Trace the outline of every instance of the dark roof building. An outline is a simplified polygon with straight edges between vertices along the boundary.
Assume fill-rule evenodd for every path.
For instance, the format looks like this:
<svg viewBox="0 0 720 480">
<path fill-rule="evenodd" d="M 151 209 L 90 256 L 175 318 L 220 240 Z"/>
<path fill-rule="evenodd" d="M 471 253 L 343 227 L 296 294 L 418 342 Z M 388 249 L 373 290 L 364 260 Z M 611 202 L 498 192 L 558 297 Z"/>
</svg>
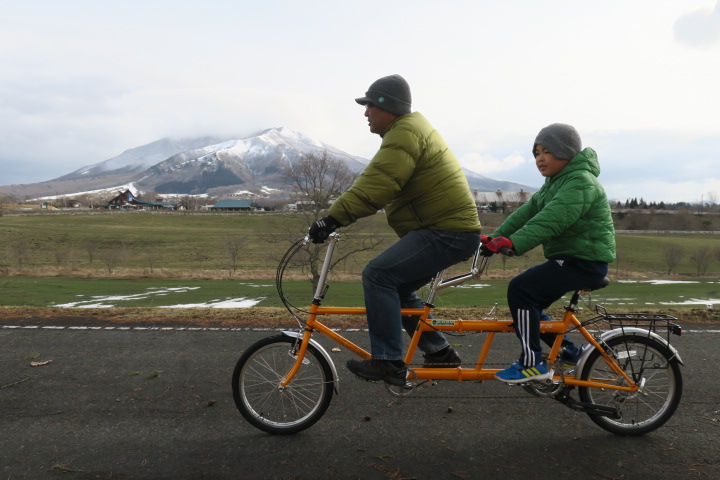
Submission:
<svg viewBox="0 0 720 480">
<path fill-rule="evenodd" d="M 223 199 L 225 200 L 220 200 L 211 207 L 210 208 L 211 210 L 230 211 L 248 211 L 253 210 L 254 206 L 251 200 L 245 200 Z"/>
<path fill-rule="evenodd" d="M 175 206 L 167 202 L 161 201 L 148 201 L 139 199 L 128 189 L 109 201 L 107 204 L 109 208 L 127 208 L 138 209 L 142 208 L 149 209 L 167 209 L 174 210 Z"/>
</svg>

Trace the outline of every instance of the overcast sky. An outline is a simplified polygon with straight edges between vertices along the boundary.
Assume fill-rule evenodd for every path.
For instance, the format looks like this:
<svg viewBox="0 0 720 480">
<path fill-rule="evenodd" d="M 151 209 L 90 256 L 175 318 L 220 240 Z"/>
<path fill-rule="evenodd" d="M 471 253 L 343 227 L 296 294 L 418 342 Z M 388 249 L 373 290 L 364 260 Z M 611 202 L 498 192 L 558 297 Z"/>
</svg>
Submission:
<svg viewBox="0 0 720 480">
<path fill-rule="evenodd" d="M 381 139 L 369 132 L 362 107 L 354 102 L 376 78 L 397 72 L 411 83 L 414 110 L 422 112 L 444 137 L 464 166 L 488 177 L 539 187 L 543 183 L 530 155 L 533 141 L 540 128 L 555 122 L 572 123 L 580 132 L 584 145 L 597 149 L 602 169 L 601 178 L 611 199 L 642 198 L 648 201 L 720 201 L 720 0 L 541 0 L 465 0 L 325 1 L 129 0 L 120 2 L 57 0 L 0 0 L 0 185 L 49 180 L 161 138 L 211 134 L 243 137 L 266 128 L 284 126 L 307 134 L 354 155 L 371 158 Z"/>
</svg>

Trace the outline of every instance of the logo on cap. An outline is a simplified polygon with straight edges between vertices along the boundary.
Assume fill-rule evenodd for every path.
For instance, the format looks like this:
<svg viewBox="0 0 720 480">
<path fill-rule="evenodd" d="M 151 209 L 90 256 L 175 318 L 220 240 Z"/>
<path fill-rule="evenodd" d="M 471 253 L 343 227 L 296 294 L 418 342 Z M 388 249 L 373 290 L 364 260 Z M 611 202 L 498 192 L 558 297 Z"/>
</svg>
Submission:
<svg viewBox="0 0 720 480">
<path fill-rule="evenodd" d="M 378 99 L 378 103 L 383 103 L 385 99 L 383 98 L 385 97 L 379 97 Z"/>
</svg>

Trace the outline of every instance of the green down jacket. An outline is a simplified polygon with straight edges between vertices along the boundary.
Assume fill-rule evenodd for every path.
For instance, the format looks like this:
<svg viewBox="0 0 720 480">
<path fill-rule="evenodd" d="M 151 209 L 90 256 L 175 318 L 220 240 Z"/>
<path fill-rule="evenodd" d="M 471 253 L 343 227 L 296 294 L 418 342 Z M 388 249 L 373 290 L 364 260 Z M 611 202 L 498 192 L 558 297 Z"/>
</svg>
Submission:
<svg viewBox="0 0 720 480">
<path fill-rule="evenodd" d="M 597 179 L 600 169 L 596 153 L 592 148 L 586 148 L 572 159 L 565 168 L 554 176 L 546 178 L 543 186 L 524 204 L 506 219 L 492 235 L 510 238 L 517 254 L 522 254 L 539 245 L 543 245 L 545 258 L 558 259 L 576 258 L 611 263 L 615 258 L 615 240 L 613 223 L 609 204 L 603 188 Z"/>
<path fill-rule="evenodd" d="M 479 232 L 481 228 L 475 203 L 461 167 L 441 136 L 420 113 L 415 112 L 397 117 L 382 135 L 381 147 L 366 168 L 349 189 L 340 196 L 329 209 L 328 214 L 345 226 L 385 208 L 388 223 L 400 237 L 413 230 L 423 228 L 459 232 Z"/>
</svg>

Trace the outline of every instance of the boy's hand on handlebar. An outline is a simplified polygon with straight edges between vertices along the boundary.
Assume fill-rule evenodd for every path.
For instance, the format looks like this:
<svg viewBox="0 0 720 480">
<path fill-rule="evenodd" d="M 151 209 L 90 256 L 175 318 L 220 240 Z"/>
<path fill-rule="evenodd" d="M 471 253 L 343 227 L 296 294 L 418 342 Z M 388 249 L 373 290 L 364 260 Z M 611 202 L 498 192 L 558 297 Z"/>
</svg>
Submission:
<svg viewBox="0 0 720 480">
<path fill-rule="evenodd" d="M 504 253 L 507 251 L 513 251 L 513 245 L 510 239 L 501 236 L 499 237 L 489 237 L 482 234 L 481 239 L 482 246 L 481 248 L 482 252 L 488 256 L 492 255 L 494 253 Z"/>
<path fill-rule="evenodd" d="M 316 220 L 309 229 L 308 234 L 314 244 L 324 243 L 325 239 L 338 228 L 342 226 L 339 222 L 331 216 L 326 216 L 326 217 Z"/>
</svg>

